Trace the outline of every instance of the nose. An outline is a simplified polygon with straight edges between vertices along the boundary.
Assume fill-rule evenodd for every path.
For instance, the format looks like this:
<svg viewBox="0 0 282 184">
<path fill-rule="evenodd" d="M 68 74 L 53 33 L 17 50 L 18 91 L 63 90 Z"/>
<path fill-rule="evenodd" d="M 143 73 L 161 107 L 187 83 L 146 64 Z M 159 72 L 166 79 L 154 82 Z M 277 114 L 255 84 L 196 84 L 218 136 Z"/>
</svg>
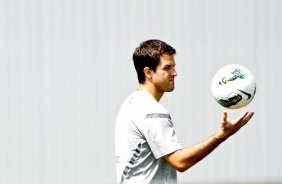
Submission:
<svg viewBox="0 0 282 184">
<path fill-rule="evenodd" d="M 175 68 L 173 68 L 172 72 L 172 76 L 177 76 L 177 73 Z"/>
</svg>

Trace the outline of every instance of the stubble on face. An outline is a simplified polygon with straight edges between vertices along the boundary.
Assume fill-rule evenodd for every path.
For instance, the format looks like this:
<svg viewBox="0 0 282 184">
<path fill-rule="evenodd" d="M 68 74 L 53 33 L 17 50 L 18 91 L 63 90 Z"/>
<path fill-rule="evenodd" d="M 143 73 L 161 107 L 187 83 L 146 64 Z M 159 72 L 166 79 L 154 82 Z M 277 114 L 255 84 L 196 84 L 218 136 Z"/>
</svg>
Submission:
<svg viewBox="0 0 282 184">
<path fill-rule="evenodd" d="M 174 79 L 177 75 L 175 68 L 176 63 L 175 65 L 174 57 L 171 55 L 167 55 L 165 54 L 160 57 L 160 62 L 156 69 L 156 71 L 154 74 L 153 82 L 154 82 L 156 89 L 156 90 L 160 92 L 160 93 L 169 92 L 173 91 L 175 87 L 175 83 Z"/>
</svg>

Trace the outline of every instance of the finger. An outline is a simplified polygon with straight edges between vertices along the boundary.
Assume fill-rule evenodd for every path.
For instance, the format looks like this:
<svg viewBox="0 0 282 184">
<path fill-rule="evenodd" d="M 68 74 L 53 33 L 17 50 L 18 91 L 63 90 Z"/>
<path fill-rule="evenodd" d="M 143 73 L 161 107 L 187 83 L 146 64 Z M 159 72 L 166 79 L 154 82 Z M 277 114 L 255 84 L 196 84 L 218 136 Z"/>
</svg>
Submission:
<svg viewBox="0 0 282 184">
<path fill-rule="evenodd" d="M 236 119 L 234 124 L 241 124 L 242 120 L 247 116 L 249 112 L 245 112 L 245 113 L 240 116 L 240 117 Z"/>
<path fill-rule="evenodd" d="M 243 125 L 247 124 L 254 114 L 254 112 L 249 113 L 247 116 L 245 116 L 241 122 Z"/>
</svg>

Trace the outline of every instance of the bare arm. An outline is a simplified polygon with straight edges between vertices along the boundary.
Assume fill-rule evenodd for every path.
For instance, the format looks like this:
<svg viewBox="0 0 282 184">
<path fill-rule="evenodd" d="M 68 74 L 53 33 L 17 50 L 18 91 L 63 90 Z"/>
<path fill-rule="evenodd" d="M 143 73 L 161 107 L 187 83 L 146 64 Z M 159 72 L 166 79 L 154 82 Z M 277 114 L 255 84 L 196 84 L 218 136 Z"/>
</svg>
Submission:
<svg viewBox="0 0 282 184">
<path fill-rule="evenodd" d="M 228 113 L 224 112 L 219 132 L 209 138 L 205 140 L 200 143 L 178 150 L 172 153 L 165 156 L 165 159 L 177 170 L 181 172 L 183 172 L 191 167 L 198 162 L 204 158 L 210 153 L 219 145 L 223 142 L 228 138 L 234 134 L 241 128 L 249 122 L 249 121 L 252 117 L 254 113 L 249 113 L 247 112 L 245 113 L 235 120 L 231 122 L 227 121 L 227 114 Z"/>
</svg>

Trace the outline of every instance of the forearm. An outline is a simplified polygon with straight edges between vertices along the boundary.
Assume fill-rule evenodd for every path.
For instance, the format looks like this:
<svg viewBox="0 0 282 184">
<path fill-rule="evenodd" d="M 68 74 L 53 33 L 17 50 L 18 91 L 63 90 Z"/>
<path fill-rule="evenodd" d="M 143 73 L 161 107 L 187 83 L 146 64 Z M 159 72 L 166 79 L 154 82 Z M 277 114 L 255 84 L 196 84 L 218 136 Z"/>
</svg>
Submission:
<svg viewBox="0 0 282 184">
<path fill-rule="evenodd" d="M 171 164 L 174 168 L 181 172 L 185 171 L 204 158 L 223 142 L 226 138 L 221 138 L 216 134 L 201 142 L 197 144 L 178 150 L 172 154 L 166 156 L 166 158 Z"/>
<path fill-rule="evenodd" d="M 185 171 L 186 170 L 204 158 L 229 137 L 236 133 L 238 130 L 247 124 L 254 114 L 253 112 L 249 113 L 247 112 L 243 114 L 236 119 L 231 122 L 227 121 L 227 113 L 225 112 L 224 111 L 220 129 L 218 133 L 214 135 L 200 143 L 194 145 L 174 152 L 165 156 L 165 159 L 176 169 L 181 172 Z"/>
</svg>

